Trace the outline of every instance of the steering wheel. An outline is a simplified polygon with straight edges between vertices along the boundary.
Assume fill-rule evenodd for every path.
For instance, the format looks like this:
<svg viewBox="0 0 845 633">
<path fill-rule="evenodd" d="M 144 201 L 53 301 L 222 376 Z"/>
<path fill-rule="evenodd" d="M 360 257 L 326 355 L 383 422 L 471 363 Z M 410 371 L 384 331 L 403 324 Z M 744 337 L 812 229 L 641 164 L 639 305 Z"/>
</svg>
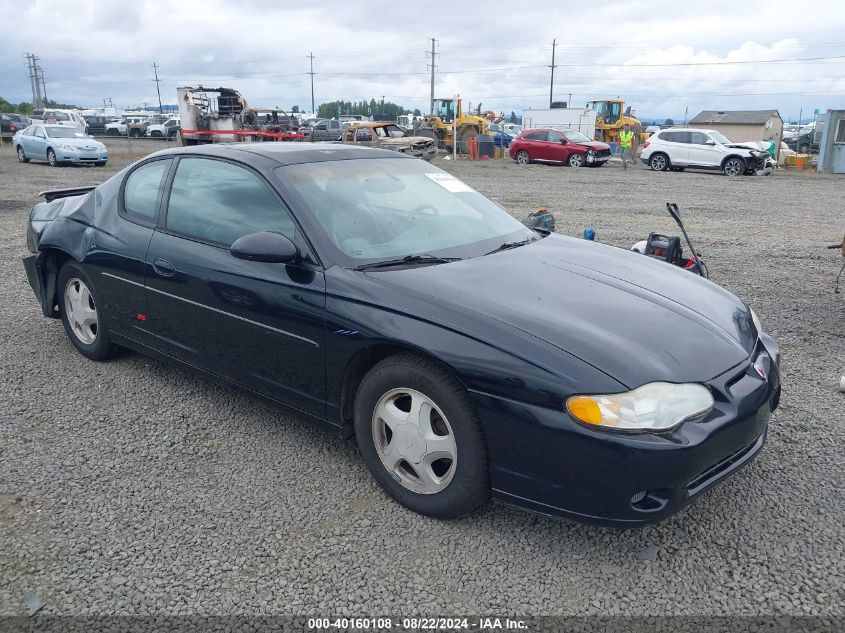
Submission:
<svg viewBox="0 0 845 633">
<path fill-rule="evenodd" d="M 424 203 L 416 207 L 412 210 L 412 214 L 417 214 L 426 215 L 432 217 L 436 217 L 440 216 L 440 211 L 432 205 L 428 203 Z M 429 211 L 424 213 L 427 209 Z"/>
</svg>

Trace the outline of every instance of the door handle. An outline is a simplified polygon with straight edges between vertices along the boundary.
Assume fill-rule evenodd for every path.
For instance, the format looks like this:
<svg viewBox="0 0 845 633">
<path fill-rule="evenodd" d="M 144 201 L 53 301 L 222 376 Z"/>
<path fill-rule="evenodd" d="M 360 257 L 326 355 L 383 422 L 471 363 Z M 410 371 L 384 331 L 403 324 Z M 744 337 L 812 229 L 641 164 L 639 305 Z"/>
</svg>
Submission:
<svg viewBox="0 0 845 633">
<path fill-rule="evenodd" d="M 165 277 L 172 277 L 175 273 L 175 267 L 168 261 L 164 259 L 160 258 L 156 258 L 153 262 L 152 266 L 154 271 L 159 275 Z"/>
</svg>

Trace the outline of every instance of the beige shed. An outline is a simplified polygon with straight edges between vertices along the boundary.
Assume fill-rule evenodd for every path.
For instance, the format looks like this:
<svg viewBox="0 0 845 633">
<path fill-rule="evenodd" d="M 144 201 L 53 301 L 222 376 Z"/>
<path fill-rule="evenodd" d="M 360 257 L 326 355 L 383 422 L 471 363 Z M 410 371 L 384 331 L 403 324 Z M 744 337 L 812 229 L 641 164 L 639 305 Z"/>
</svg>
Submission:
<svg viewBox="0 0 845 633">
<path fill-rule="evenodd" d="M 783 136 L 783 121 L 777 110 L 731 111 L 706 111 L 701 112 L 688 123 L 690 127 L 716 129 L 734 142 L 763 141 L 774 140 L 779 149 Z"/>
</svg>

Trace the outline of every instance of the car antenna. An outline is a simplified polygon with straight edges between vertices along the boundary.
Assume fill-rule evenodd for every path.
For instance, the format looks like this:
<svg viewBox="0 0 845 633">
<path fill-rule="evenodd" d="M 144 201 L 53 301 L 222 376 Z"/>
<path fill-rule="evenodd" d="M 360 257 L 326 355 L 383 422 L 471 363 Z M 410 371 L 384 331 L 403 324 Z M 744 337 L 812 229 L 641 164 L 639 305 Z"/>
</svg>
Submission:
<svg viewBox="0 0 845 633">
<path fill-rule="evenodd" d="M 666 206 L 669 213 L 678 225 L 681 230 L 695 260 L 695 263 L 700 275 L 705 278 L 709 279 L 709 275 L 706 267 L 701 259 L 700 255 L 695 249 L 688 235 L 680 216 L 680 212 L 678 204 L 674 202 L 667 202 Z"/>
</svg>

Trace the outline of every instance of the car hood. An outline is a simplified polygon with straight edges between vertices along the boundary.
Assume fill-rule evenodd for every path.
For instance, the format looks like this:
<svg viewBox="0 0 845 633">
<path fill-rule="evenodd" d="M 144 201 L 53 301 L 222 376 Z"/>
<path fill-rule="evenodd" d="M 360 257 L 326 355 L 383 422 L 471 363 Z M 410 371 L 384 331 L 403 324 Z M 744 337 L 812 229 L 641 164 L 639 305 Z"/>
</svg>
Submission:
<svg viewBox="0 0 845 633">
<path fill-rule="evenodd" d="M 607 150 L 611 149 L 609 145 L 605 143 L 597 141 L 589 141 L 585 142 L 578 142 L 572 144 L 576 145 L 597 151 Z"/>
<path fill-rule="evenodd" d="M 57 138 L 51 140 L 58 144 L 68 145 L 77 148 L 92 148 L 101 149 L 104 145 L 97 140 L 90 138 Z"/>
<path fill-rule="evenodd" d="M 449 327 L 452 311 L 463 313 L 460 322 L 466 323 L 467 312 L 480 331 L 506 338 L 508 329 L 518 330 L 585 361 L 631 388 L 653 381 L 698 382 L 713 378 L 747 359 L 757 340 L 749 309 L 741 300 L 717 285 L 690 272 L 630 251 L 554 234 L 531 244 L 491 255 L 441 265 L 366 273 L 381 283 L 401 287 L 403 291 L 425 296 L 434 320 Z"/>
</svg>

